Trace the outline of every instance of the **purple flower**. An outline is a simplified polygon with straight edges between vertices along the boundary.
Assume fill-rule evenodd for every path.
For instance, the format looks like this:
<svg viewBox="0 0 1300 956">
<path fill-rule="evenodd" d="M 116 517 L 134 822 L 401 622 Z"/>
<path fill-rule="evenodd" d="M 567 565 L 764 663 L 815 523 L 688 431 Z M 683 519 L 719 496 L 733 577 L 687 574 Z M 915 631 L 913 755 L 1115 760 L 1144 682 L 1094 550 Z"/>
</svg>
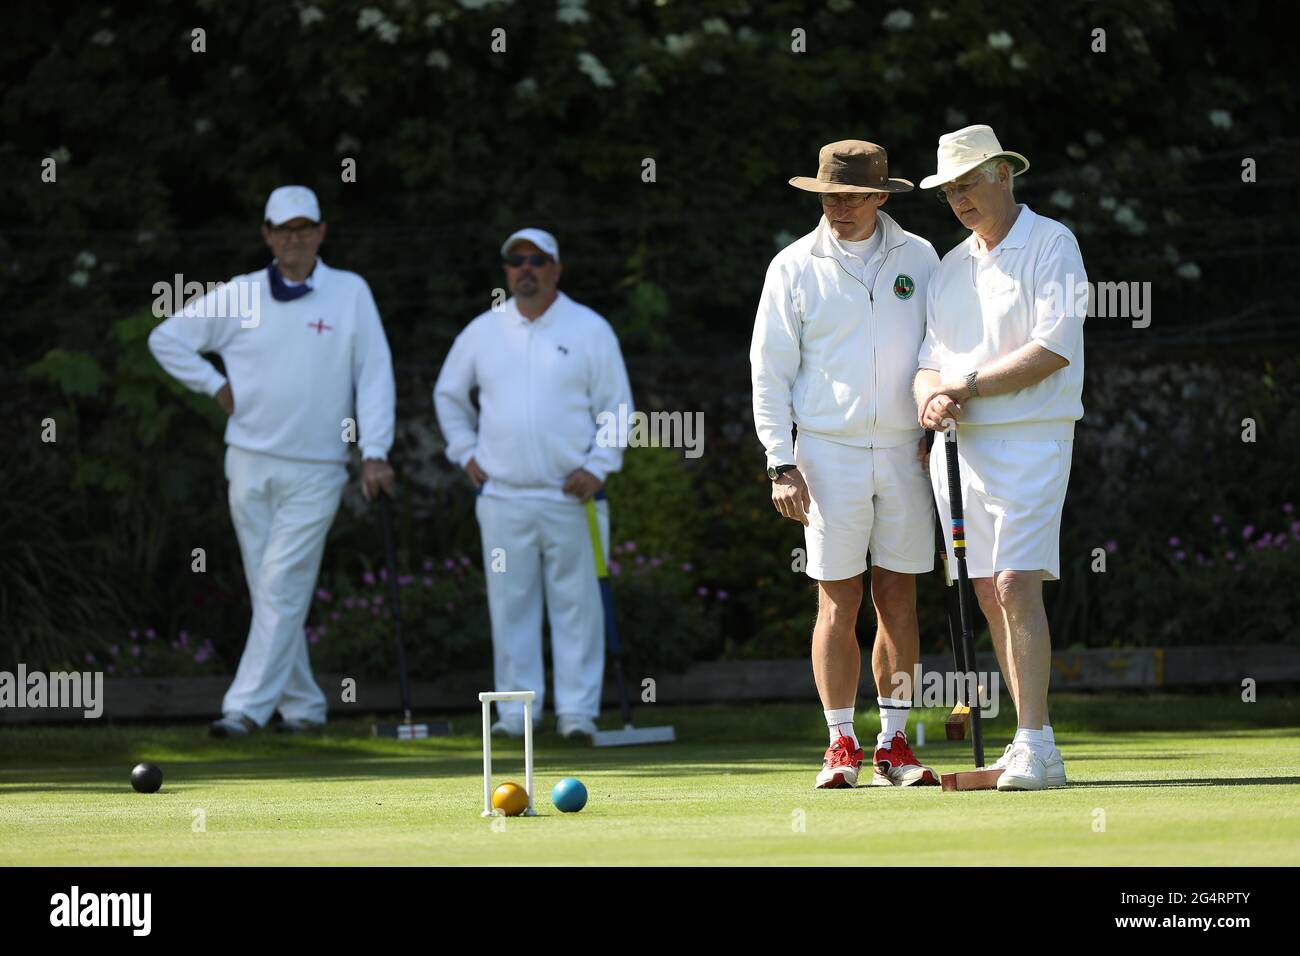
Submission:
<svg viewBox="0 0 1300 956">
<path fill-rule="evenodd" d="M 388 573 L 386 569 L 381 569 L 379 576 L 382 581 L 388 581 Z"/>
<path fill-rule="evenodd" d="M 363 583 L 373 586 L 376 582 L 374 575 L 370 572 L 365 572 L 362 577 Z"/>
<path fill-rule="evenodd" d="M 344 607 L 350 609 L 356 606 L 356 600 L 353 596 L 349 595 L 344 599 L 343 603 Z"/>
<path fill-rule="evenodd" d="M 628 552 L 636 552 L 636 543 L 633 541 L 628 541 L 624 543 L 624 546 Z"/>
<path fill-rule="evenodd" d="M 117 656 L 119 652 L 119 646 L 116 644 L 112 644 L 109 648 L 110 653 L 114 656 Z"/>
<path fill-rule="evenodd" d="M 1282 509 L 1284 513 L 1289 514 L 1293 513 L 1293 507 L 1292 503 L 1283 503 Z"/>
<path fill-rule="evenodd" d="M 169 643 L 172 649 L 180 649 L 180 644 L 179 640 L 173 640 Z"/>
<path fill-rule="evenodd" d="M 139 634 L 138 629 L 133 628 L 129 630 L 128 635 L 133 640 L 138 638 Z"/>
<path fill-rule="evenodd" d="M 90 663 L 95 662 L 95 657 L 93 653 L 86 653 L 84 658 L 85 662 Z"/>
<path fill-rule="evenodd" d="M 702 586 L 697 588 L 696 592 L 699 596 L 703 597 L 707 597 L 709 592 L 707 588 Z"/>
<path fill-rule="evenodd" d="M 1230 550 L 1225 553 L 1224 557 L 1226 561 L 1231 562 L 1236 559 L 1236 555 L 1234 551 Z"/>
<path fill-rule="evenodd" d="M 323 588 L 318 588 L 315 593 L 316 598 L 320 601 L 326 603 L 330 602 L 332 600 L 332 596 L 330 592 Z"/>
<path fill-rule="evenodd" d="M 105 667 L 106 672 L 111 674 L 116 672 L 116 668 L 114 664 L 110 664 Z"/>
<path fill-rule="evenodd" d="M 1117 552 L 1118 548 L 1117 540 L 1112 539 L 1105 542 L 1105 550 L 1109 553 L 1113 554 Z"/>
<path fill-rule="evenodd" d="M 693 564 L 690 562 L 684 562 L 681 566 L 682 571 L 689 572 L 693 571 Z"/>
<path fill-rule="evenodd" d="M 659 557 L 651 558 L 650 563 L 651 567 L 658 568 L 662 565 L 662 561 Z"/>
<path fill-rule="evenodd" d="M 405 587 L 411 584 L 414 579 L 412 575 L 399 575 L 398 580 L 399 586 Z"/>
<path fill-rule="evenodd" d="M 421 580 L 425 588 L 432 587 L 434 582 L 432 577 L 426 576 Z"/>
<path fill-rule="evenodd" d="M 621 566 L 618 561 L 610 560 L 608 563 L 608 568 L 610 576 L 619 576 L 621 570 Z"/>
<path fill-rule="evenodd" d="M 371 608 L 373 616 L 379 616 L 381 612 L 378 607 Z"/>
<path fill-rule="evenodd" d="M 635 561 L 636 565 L 645 565 L 645 559 L 643 555 L 637 555 Z"/>
<path fill-rule="evenodd" d="M 1221 523 L 1222 519 L 1220 515 L 1214 514 L 1216 515 L 1212 515 L 1210 519 L 1212 524 L 1217 525 Z"/>
<path fill-rule="evenodd" d="M 1242 539 L 1248 539 L 1255 533 L 1255 527 L 1252 525 L 1246 525 L 1242 530 Z"/>
<path fill-rule="evenodd" d="M 181 631 L 179 635 L 179 643 L 182 648 L 188 648 L 188 635 L 186 631 Z"/>
<path fill-rule="evenodd" d="M 446 569 L 454 569 L 456 563 L 451 559 L 449 558 L 444 560 L 443 564 Z"/>
<path fill-rule="evenodd" d="M 728 592 L 724 590 L 718 590 L 716 593 L 718 600 L 723 601 L 727 600 L 729 596 Z"/>
<path fill-rule="evenodd" d="M 340 612 L 336 611 L 330 613 L 330 619 L 333 621 L 338 621 L 341 616 Z"/>
<path fill-rule="evenodd" d="M 203 664 L 207 659 L 208 655 L 204 649 L 200 648 L 193 656 L 194 663 Z"/>
<path fill-rule="evenodd" d="M 145 631 L 145 637 L 150 640 L 156 639 L 156 631 L 151 627 Z"/>
<path fill-rule="evenodd" d="M 1174 555 L 1175 560 L 1182 562 L 1186 556 L 1185 552 L 1181 550 L 1177 550 Z"/>
<path fill-rule="evenodd" d="M 314 645 L 318 643 L 319 639 L 317 635 L 313 634 L 308 637 L 309 645 Z"/>
<path fill-rule="evenodd" d="M 1171 548 L 1175 548 L 1179 547 L 1180 543 L 1179 538 L 1175 537 L 1170 537 L 1168 540 L 1168 544 Z"/>
<path fill-rule="evenodd" d="M 426 558 L 422 564 L 422 570 L 427 571 L 432 571 L 434 566 L 434 562 L 430 559 Z"/>
<path fill-rule="evenodd" d="M 449 601 L 446 605 L 447 612 L 454 612 L 456 609 L 456 605 Z"/>
<path fill-rule="evenodd" d="M 139 657 L 141 653 L 142 649 L 139 644 L 133 644 L 131 648 L 131 653 L 133 657 Z"/>
<path fill-rule="evenodd" d="M 471 560 L 466 556 L 462 556 L 460 559 L 460 564 L 467 567 L 471 564 Z"/>
<path fill-rule="evenodd" d="M 376 595 L 372 598 L 371 602 L 374 607 L 378 607 L 383 605 L 384 601 L 383 597 L 380 595 Z"/>
</svg>

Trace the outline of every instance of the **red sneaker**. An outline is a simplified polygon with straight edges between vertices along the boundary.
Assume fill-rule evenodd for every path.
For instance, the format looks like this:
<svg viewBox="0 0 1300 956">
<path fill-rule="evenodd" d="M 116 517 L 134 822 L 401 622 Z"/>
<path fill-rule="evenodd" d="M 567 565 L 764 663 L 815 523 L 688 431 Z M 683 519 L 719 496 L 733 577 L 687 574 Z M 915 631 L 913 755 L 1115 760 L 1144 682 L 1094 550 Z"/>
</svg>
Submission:
<svg viewBox="0 0 1300 956">
<path fill-rule="evenodd" d="M 820 789 L 851 788 L 856 786 L 860 768 L 864 758 L 863 750 L 848 737 L 843 735 L 825 751 L 823 768 L 817 777 L 816 787 Z"/>
<path fill-rule="evenodd" d="M 940 781 L 938 776 L 932 769 L 922 765 L 915 756 L 902 732 L 897 731 L 888 748 L 877 748 L 873 757 L 874 768 L 871 784 L 875 786 L 892 786 L 939 785 Z"/>
</svg>

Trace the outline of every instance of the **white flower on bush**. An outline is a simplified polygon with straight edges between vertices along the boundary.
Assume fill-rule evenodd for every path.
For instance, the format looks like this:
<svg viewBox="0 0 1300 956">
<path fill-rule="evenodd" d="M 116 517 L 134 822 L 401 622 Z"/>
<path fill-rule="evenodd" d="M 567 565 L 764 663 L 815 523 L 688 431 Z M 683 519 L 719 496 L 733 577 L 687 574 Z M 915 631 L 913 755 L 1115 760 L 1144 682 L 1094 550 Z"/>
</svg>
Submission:
<svg viewBox="0 0 1300 956">
<path fill-rule="evenodd" d="M 91 42 L 106 47 L 112 45 L 115 39 L 114 31 L 104 28 L 95 33 L 91 38 Z"/>
<path fill-rule="evenodd" d="M 914 15 L 908 10 L 899 8 L 891 11 L 882 19 L 882 26 L 886 29 L 892 31 L 902 31 L 910 29 L 914 23 L 915 19 Z"/>
<path fill-rule="evenodd" d="M 798 237 L 792 232 L 788 230 L 782 230 L 773 236 L 775 245 L 779 249 L 783 249 L 795 241 Z"/>
<path fill-rule="evenodd" d="M 347 155 L 360 150 L 361 144 L 359 140 L 347 133 L 343 133 L 335 144 L 335 152 L 342 155 Z"/>
<path fill-rule="evenodd" d="M 386 21 L 382 11 L 373 7 L 367 7 L 361 9 L 358 14 L 357 25 L 358 29 L 362 31 L 368 30 L 380 23 Z"/>
<path fill-rule="evenodd" d="M 683 56 L 695 46 L 696 40 L 692 34 L 667 34 L 664 38 L 665 48 L 670 55 L 677 56 Z"/>
<path fill-rule="evenodd" d="M 1028 68 L 1028 62 L 1018 51 L 1010 56 L 1009 64 L 1012 69 L 1023 71 Z"/>
<path fill-rule="evenodd" d="M 712 17 L 702 21 L 701 26 L 702 32 L 718 35 L 730 35 L 731 31 L 730 27 L 726 21 L 719 17 Z"/>
<path fill-rule="evenodd" d="M 444 21 L 442 15 L 436 13 L 432 13 L 427 16 L 423 22 L 426 29 L 431 32 L 435 31 L 441 26 Z"/>
<path fill-rule="evenodd" d="M 300 23 L 303 27 L 309 26 L 313 23 L 322 21 L 325 15 L 321 9 L 313 5 L 309 5 L 301 9 L 299 13 Z"/>
<path fill-rule="evenodd" d="M 852 0 L 828 0 L 827 7 L 831 12 L 847 12 L 853 9 L 853 4 Z"/>
<path fill-rule="evenodd" d="M 588 51 L 582 51 L 577 54 L 578 66 L 580 71 L 589 76 L 595 86 L 609 88 L 615 85 L 610 75 L 598 58 Z"/>
<path fill-rule="evenodd" d="M 949 106 L 946 112 L 945 119 L 947 124 L 951 127 L 961 127 L 967 125 L 967 114 L 960 110 Z"/>
<path fill-rule="evenodd" d="M 1103 210 L 1111 211 L 1115 209 L 1117 205 L 1117 200 L 1112 196 L 1104 196 L 1099 200 L 1098 204 Z"/>
<path fill-rule="evenodd" d="M 450 68 L 451 62 L 449 57 L 443 50 L 432 50 L 426 57 L 425 62 L 426 66 L 435 67 L 444 71 Z"/>
<path fill-rule="evenodd" d="M 349 86 L 340 89 L 340 96 L 353 107 L 359 107 L 364 100 L 367 91 L 364 86 Z"/>
<path fill-rule="evenodd" d="M 68 280 L 71 284 L 79 288 L 85 287 L 89 280 L 89 273 L 82 270 L 78 270 L 69 275 Z"/>
<path fill-rule="evenodd" d="M 515 94 L 521 98 L 531 98 L 537 95 L 538 89 L 538 84 L 535 78 L 530 77 L 526 77 L 515 86 Z"/>
<path fill-rule="evenodd" d="M 905 74 L 903 69 L 891 63 L 883 72 L 882 77 L 887 84 L 897 84 L 903 79 Z"/>
<path fill-rule="evenodd" d="M 1233 126 L 1233 121 L 1230 113 L 1227 110 L 1217 109 L 1209 112 L 1208 117 L 1211 124 L 1215 127 L 1221 129 L 1229 129 Z"/>
<path fill-rule="evenodd" d="M 360 30 L 373 29 L 383 42 L 394 44 L 400 35 L 400 28 L 386 18 L 383 12 L 373 7 L 367 7 L 359 11 L 357 25 Z"/>
<path fill-rule="evenodd" d="M 1127 205 L 1122 205 L 1117 207 L 1114 213 L 1114 218 L 1117 223 L 1134 234 L 1143 234 L 1146 230 L 1146 224 L 1138 218 L 1133 208 Z"/>
<path fill-rule="evenodd" d="M 1105 141 L 1105 137 L 1100 132 L 1090 129 L 1084 132 L 1084 141 L 1091 147 L 1096 147 L 1102 145 Z"/>
<path fill-rule="evenodd" d="M 1196 263 L 1192 262 L 1186 262 L 1177 267 L 1176 274 L 1181 278 L 1190 281 L 1195 281 L 1201 279 L 1201 271 Z"/>
<path fill-rule="evenodd" d="M 1076 143 L 1071 143 L 1066 146 L 1066 153 L 1071 159 L 1080 160 L 1086 156 L 1086 152 L 1082 146 Z"/>
<path fill-rule="evenodd" d="M 194 120 L 193 126 L 195 133 L 200 135 L 209 131 L 212 127 L 212 121 L 205 117 L 199 117 Z"/>
<path fill-rule="evenodd" d="M 998 31 L 987 35 L 987 44 L 994 50 L 1003 51 L 1009 50 L 1014 44 L 1014 39 L 1010 34 L 1004 31 Z"/>
<path fill-rule="evenodd" d="M 1063 209 L 1071 209 L 1074 204 L 1074 197 L 1070 193 L 1063 189 L 1058 189 L 1051 194 L 1049 200 L 1052 204 Z"/>
<path fill-rule="evenodd" d="M 94 253 L 88 250 L 83 250 L 76 255 L 74 262 L 79 270 L 91 270 L 97 265 L 97 258 Z"/>
<path fill-rule="evenodd" d="M 585 8 L 585 0 L 558 0 L 558 6 L 556 18 L 559 22 L 572 25 L 578 23 L 588 22 L 590 18 Z"/>
</svg>

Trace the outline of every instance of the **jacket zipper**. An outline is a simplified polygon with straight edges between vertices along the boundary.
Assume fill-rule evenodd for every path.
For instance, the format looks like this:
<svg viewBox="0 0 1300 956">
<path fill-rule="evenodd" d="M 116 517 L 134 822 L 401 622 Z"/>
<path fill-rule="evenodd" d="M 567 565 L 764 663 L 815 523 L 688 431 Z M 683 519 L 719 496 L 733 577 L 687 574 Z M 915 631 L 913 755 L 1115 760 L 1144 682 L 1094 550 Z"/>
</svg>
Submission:
<svg viewBox="0 0 1300 956">
<path fill-rule="evenodd" d="M 872 389 L 873 395 L 878 389 L 878 369 L 876 351 L 876 331 L 874 319 L 874 293 L 873 288 L 852 274 L 835 255 L 828 256 L 839 265 L 846 275 L 863 285 L 868 293 L 870 306 L 871 326 L 872 366 L 873 376 Z M 873 417 L 869 431 L 871 439 L 874 443 L 876 424 L 878 419 L 879 399 L 873 403 Z M 887 249 L 881 265 L 876 274 L 877 278 L 884 272 L 886 262 L 894 247 Z"/>
</svg>

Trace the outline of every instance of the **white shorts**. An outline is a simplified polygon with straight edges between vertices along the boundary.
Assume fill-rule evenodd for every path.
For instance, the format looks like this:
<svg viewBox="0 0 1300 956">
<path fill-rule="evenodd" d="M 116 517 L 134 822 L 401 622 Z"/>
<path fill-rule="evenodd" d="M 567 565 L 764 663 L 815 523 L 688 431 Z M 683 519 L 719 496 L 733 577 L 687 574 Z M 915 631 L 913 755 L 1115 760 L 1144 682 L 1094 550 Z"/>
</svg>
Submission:
<svg viewBox="0 0 1300 956">
<path fill-rule="evenodd" d="M 807 574 L 816 580 L 831 581 L 852 578 L 866 571 L 868 551 L 873 565 L 901 573 L 925 573 L 933 570 L 935 554 L 931 490 L 917 456 L 916 441 L 889 448 L 870 448 L 841 444 L 801 433 L 796 443 L 795 461 L 807 483 L 812 502 L 805 537 L 808 554 Z"/>
<path fill-rule="evenodd" d="M 1045 571 L 1045 580 L 1059 579 L 1059 531 L 1072 457 L 1072 440 L 1017 441 L 969 437 L 969 431 L 959 431 L 959 468 L 961 477 L 968 577 L 987 578 L 1002 570 Z M 930 470 L 950 560 L 952 556 L 952 533 L 946 461 L 947 445 L 940 433 L 931 452 Z"/>
</svg>

